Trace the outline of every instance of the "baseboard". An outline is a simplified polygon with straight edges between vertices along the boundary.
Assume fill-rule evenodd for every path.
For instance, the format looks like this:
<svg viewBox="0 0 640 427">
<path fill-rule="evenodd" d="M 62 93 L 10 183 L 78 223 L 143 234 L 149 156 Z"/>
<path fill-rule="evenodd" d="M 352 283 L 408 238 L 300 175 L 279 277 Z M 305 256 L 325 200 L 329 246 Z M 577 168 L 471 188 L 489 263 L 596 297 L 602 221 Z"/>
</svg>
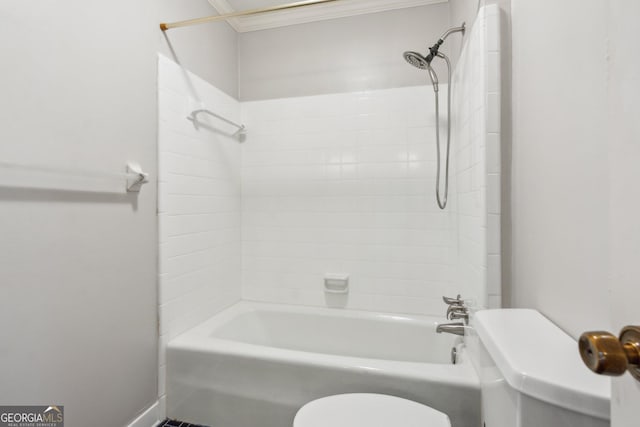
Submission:
<svg viewBox="0 0 640 427">
<path fill-rule="evenodd" d="M 159 402 L 157 401 L 147 409 L 131 423 L 126 427 L 153 427 L 157 426 L 160 422 L 159 406 Z"/>
</svg>

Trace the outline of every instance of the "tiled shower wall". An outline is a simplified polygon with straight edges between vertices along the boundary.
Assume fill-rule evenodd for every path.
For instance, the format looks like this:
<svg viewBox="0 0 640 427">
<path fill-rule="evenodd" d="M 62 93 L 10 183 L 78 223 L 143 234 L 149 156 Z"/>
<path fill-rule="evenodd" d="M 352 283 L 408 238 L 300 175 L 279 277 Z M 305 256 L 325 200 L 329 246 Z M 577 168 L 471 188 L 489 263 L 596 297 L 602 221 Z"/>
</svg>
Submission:
<svg viewBox="0 0 640 427">
<path fill-rule="evenodd" d="M 434 192 L 436 167 L 433 90 L 430 85 L 377 91 L 292 98 L 243 103 L 243 118 L 251 131 L 244 146 L 242 168 L 243 198 L 242 243 L 243 299 L 310 305 L 324 305 L 393 312 L 442 315 L 441 295 L 461 294 L 479 307 L 500 305 L 500 40 L 498 7 L 492 5 L 481 8 L 475 26 L 465 35 L 465 46 L 453 77 L 451 194 L 445 212 L 437 208 Z M 351 291 L 345 298 L 323 293 L 323 278 L 326 273 L 349 274 Z M 445 129 L 447 85 L 440 85 L 441 129 Z M 447 136 L 442 132 L 443 151 Z"/>
<path fill-rule="evenodd" d="M 261 301 L 407 313 L 442 314 L 441 295 L 461 294 L 480 305 L 498 306 L 500 291 L 500 202 L 499 67 L 500 49 L 497 11 L 490 6 L 482 8 L 475 26 L 469 33 L 453 79 L 452 173 L 448 209 L 440 211 L 435 201 L 436 164 L 433 91 L 430 85 L 385 90 L 280 99 L 239 103 L 165 58 L 160 57 L 160 266 L 161 366 L 164 362 L 163 343 L 240 298 Z M 196 127 L 185 118 L 193 108 L 208 107 L 248 126 L 248 137 L 241 145 L 221 122 L 203 117 L 205 126 Z M 350 293 L 346 296 L 325 294 L 322 283 L 326 274 L 349 274 Z M 446 85 L 440 85 L 442 142 L 445 146 Z"/>
<path fill-rule="evenodd" d="M 160 251 L 159 268 L 160 366 L 159 395 L 164 396 L 165 348 L 167 341 L 241 299 L 241 285 L 240 218 L 241 214 L 240 147 L 237 138 L 230 135 L 235 129 L 205 115 L 198 116 L 198 125 L 186 118 L 196 108 L 209 108 L 234 120 L 240 120 L 240 103 L 182 68 L 174 62 L 159 55 L 159 172 L 158 201 Z"/>
<path fill-rule="evenodd" d="M 453 98 L 452 137 L 456 160 L 455 170 L 458 202 L 457 213 L 458 245 L 459 256 L 456 272 L 456 282 L 461 293 L 473 300 L 478 307 L 500 308 L 501 294 L 500 220 L 501 205 L 500 194 L 500 46 L 499 9 L 496 4 L 480 8 L 475 24 L 465 36 L 466 41 L 458 62 L 452 81 Z"/>
<path fill-rule="evenodd" d="M 451 209 L 438 210 L 434 197 L 436 165 L 433 92 L 430 85 L 377 91 L 302 97 L 243 103 L 243 118 L 251 132 L 243 145 L 242 178 L 243 191 L 242 236 L 243 295 L 244 299 L 295 304 L 332 306 L 392 312 L 442 314 L 441 295 L 457 293 L 455 282 L 456 247 L 455 186 L 451 187 Z M 324 295 L 323 280 L 326 273 L 349 274 L 349 296 Z M 441 85 L 441 91 L 446 94 L 446 85 Z"/>
</svg>

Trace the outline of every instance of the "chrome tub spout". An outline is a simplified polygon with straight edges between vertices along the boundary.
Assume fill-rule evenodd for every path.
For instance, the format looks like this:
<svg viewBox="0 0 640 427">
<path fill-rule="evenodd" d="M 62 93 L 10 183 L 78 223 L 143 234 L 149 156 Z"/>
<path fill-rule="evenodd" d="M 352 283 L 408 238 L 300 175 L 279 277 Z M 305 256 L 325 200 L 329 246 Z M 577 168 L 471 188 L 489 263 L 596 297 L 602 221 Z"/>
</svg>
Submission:
<svg viewBox="0 0 640 427">
<path fill-rule="evenodd" d="M 456 322 L 452 323 L 444 324 L 439 324 L 436 329 L 436 333 L 448 333 L 457 335 L 464 336 L 465 325 L 461 322 Z"/>
</svg>

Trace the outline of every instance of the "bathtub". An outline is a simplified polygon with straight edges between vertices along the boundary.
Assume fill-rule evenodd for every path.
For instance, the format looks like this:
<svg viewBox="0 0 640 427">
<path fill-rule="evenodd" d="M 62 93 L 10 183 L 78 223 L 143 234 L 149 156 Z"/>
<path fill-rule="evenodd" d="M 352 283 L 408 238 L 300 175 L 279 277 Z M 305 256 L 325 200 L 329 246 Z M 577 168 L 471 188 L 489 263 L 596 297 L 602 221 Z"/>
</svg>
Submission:
<svg viewBox="0 0 640 427">
<path fill-rule="evenodd" d="M 227 309 L 170 342 L 167 348 L 167 412 L 169 417 L 214 427 L 290 427 L 296 411 L 307 402 L 328 395 L 351 392 L 366 392 L 381 393 L 407 398 L 430 406 L 448 414 L 454 427 L 477 427 L 480 419 L 480 390 L 477 375 L 462 350 L 457 364 L 451 364 L 451 349 L 460 339 L 451 335 L 435 333 L 436 322 L 445 320 L 433 317 L 397 315 L 256 303 L 243 301 Z"/>
</svg>

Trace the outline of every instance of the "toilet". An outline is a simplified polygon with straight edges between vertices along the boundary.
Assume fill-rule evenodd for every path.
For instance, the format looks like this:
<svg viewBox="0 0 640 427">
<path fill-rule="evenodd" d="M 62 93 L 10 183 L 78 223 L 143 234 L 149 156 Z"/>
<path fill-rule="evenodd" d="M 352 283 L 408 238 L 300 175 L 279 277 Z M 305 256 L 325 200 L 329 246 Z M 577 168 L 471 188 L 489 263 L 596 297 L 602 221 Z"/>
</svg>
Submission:
<svg viewBox="0 0 640 427">
<path fill-rule="evenodd" d="M 329 396 L 312 401 L 303 406 L 296 415 L 292 427 L 451 427 L 448 415 L 416 402 L 398 397 L 380 394 L 360 393 L 352 393 Z"/>
<path fill-rule="evenodd" d="M 488 427 L 539 427 L 543 426 L 564 427 L 609 427 L 611 391 L 609 378 L 593 374 L 583 363 L 579 354 L 577 341 L 536 310 L 526 309 L 497 309 L 479 311 L 472 316 L 470 332 L 465 338 L 466 350 L 480 380 L 481 390 L 482 423 Z"/>
<path fill-rule="evenodd" d="M 608 378 L 592 374 L 581 362 L 576 341 L 537 311 L 524 309 L 481 310 L 472 316 L 470 332 L 465 337 L 466 349 L 480 380 L 482 415 L 479 425 L 489 427 L 577 427 L 609 427 L 610 382 Z M 329 396 L 307 403 L 296 414 L 292 427 L 452 427 L 448 416 L 428 406 L 397 397 L 379 394 L 355 393 Z"/>
</svg>

